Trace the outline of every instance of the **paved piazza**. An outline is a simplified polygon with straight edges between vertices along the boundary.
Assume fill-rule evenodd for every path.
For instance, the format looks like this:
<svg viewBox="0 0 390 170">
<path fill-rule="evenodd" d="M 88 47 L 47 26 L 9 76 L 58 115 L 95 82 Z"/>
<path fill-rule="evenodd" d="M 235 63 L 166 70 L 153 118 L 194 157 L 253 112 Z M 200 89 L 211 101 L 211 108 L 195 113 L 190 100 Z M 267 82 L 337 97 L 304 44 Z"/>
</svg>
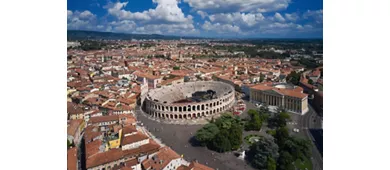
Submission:
<svg viewBox="0 0 390 170">
<path fill-rule="evenodd" d="M 147 94 L 142 108 L 145 113 L 148 114 L 151 119 L 166 123 L 181 124 L 206 124 L 208 119 L 219 117 L 219 114 L 224 112 L 232 107 L 235 101 L 234 88 L 230 85 L 222 82 L 214 81 L 199 81 L 197 82 L 190 82 L 163 87 L 151 90 Z"/>
<path fill-rule="evenodd" d="M 192 146 L 190 142 L 191 139 L 198 129 L 204 126 L 202 125 L 184 125 L 170 124 L 160 123 L 150 119 L 146 114 L 142 113 L 139 107 L 136 108 L 137 119 L 157 138 L 166 145 L 169 146 L 179 154 L 184 156 L 185 159 L 189 161 L 196 159 L 201 163 L 216 169 L 221 170 L 255 170 L 247 164 L 242 160 L 238 159 L 232 152 L 228 153 L 219 153 L 209 150 L 205 147 Z"/>
</svg>

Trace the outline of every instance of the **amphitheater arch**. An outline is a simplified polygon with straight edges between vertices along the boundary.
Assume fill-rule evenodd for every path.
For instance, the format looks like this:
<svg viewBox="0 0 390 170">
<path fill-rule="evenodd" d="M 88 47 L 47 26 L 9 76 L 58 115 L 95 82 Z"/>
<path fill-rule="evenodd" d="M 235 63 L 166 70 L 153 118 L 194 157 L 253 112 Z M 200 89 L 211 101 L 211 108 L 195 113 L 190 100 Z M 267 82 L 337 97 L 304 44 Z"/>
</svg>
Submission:
<svg viewBox="0 0 390 170">
<path fill-rule="evenodd" d="M 200 105 L 197 105 L 197 109 L 199 112 L 200 108 Z"/>
<path fill-rule="evenodd" d="M 196 111 L 196 106 L 194 106 L 196 105 L 192 106 L 192 110 L 195 111 Z"/>
<path fill-rule="evenodd" d="M 178 109 L 177 107 L 174 107 L 174 108 L 175 113 Z"/>
<path fill-rule="evenodd" d="M 205 105 L 203 103 L 201 106 L 202 111 L 203 110 L 205 110 Z"/>
<path fill-rule="evenodd" d="M 171 113 L 173 111 L 173 107 L 171 105 L 170 109 Z"/>
<path fill-rule="evenodd" d="M 188 114 L 188 118 L 191 119 L 191 114 Z"/>
<path fill-rule="evenodd" d="M 205 113 L 203 112 L 202 111 L 202 116 L 205 117 Z"/>
<path fill-rule="evenodd" d="M 185 115 L 184 113 L 183 118 L 186 119 L 187 117 L 186 113 Z"/>
<path fill-rule="evenodd" d="M 170 119 L 173 119 L 173 115 L 171 113 L 170 115 Z"/>
<path fill-rule="evenodd" d="M 194 112 L 192 115 L 193 118 L 196 118 L 196 114 Z"/>
<path fill-rule="evenodd" d="M 179 119 L 182 119 L 182 115 L 180 113 L 179 115 Z"/>
<path fill-rule="evenodd" d="M 182 112 L 182 107 L 179 107 L 179 112 Z"/>
<path fill-rule="evenodd" d="M 197 117 L 200 117 L 200 113 L 197 113 Z"/>
<path fill-rule="evenodd" d="M 176 115 L 175 113 L 174 118 L 177 119 L 178 117 L 177 113 Z"/>
<path fill-rule="evenodd" d="M 184 105 L 183 110 L 185 113 L 187 110 L 187 109 Z"/>
</svg>

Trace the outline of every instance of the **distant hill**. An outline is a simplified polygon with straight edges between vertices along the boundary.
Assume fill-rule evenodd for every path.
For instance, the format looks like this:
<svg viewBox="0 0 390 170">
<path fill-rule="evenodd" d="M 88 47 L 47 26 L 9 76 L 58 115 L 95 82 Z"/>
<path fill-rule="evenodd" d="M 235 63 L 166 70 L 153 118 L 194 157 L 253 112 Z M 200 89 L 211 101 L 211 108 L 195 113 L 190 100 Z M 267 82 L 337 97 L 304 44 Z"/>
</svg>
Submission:
<svg viewBox="0 0 390 170">
<path fill-rule="evenodd" d="M 67 36 L 68 40 L 87 40 L 85 39 L 94 40 L 102 39 L 113 40 L 121 40 L 142 39 L 153 39 L 174 40 L 182 38 L 183 39 L 202 39 L 198 37 L 186 37 L 174 36 L 170 36 L 155 34 L 130 34 L 122 33 L 104 32 L 92 31 L 72 30 L 68 30 L 67 32 Z"/>
</svg>

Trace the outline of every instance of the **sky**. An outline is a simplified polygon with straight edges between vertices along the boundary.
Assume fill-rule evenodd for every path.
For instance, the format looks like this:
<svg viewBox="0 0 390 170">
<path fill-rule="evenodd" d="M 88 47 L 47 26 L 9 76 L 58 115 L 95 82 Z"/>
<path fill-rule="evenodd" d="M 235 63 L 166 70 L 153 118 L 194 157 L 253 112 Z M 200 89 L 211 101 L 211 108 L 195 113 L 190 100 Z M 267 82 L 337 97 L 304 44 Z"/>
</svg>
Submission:
<svg viewBox="0 0 390 170">
<path fill-rule="evenodd" d="M 67 30 L 86 30 L 108 32 L 146 34 L 155 34 L 185 36 L 216 37 L 227 38 L 323 38 L 323 0 L 67 0 Z"/>
</svg>

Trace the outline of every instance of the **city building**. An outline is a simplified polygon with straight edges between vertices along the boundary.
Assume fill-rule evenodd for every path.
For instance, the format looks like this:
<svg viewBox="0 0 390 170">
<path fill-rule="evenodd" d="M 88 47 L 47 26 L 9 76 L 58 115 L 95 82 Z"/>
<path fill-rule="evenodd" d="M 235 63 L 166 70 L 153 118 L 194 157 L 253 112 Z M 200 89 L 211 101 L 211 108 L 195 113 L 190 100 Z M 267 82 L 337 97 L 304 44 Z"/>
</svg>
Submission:
<svg viewBox="0 0 390 170">
<path fill-rule="evenodd" d="M 258 102 L 263 103 L 267 105 L 273 106 L 277 106 L 291 112 L 303 115 L 308 111 L 308 95 L 303 92 L 303 88 L 284 83 L 280 83 L 276 84 L 260 84 L 250 87 L 250 102 Z"/>
</svg>

